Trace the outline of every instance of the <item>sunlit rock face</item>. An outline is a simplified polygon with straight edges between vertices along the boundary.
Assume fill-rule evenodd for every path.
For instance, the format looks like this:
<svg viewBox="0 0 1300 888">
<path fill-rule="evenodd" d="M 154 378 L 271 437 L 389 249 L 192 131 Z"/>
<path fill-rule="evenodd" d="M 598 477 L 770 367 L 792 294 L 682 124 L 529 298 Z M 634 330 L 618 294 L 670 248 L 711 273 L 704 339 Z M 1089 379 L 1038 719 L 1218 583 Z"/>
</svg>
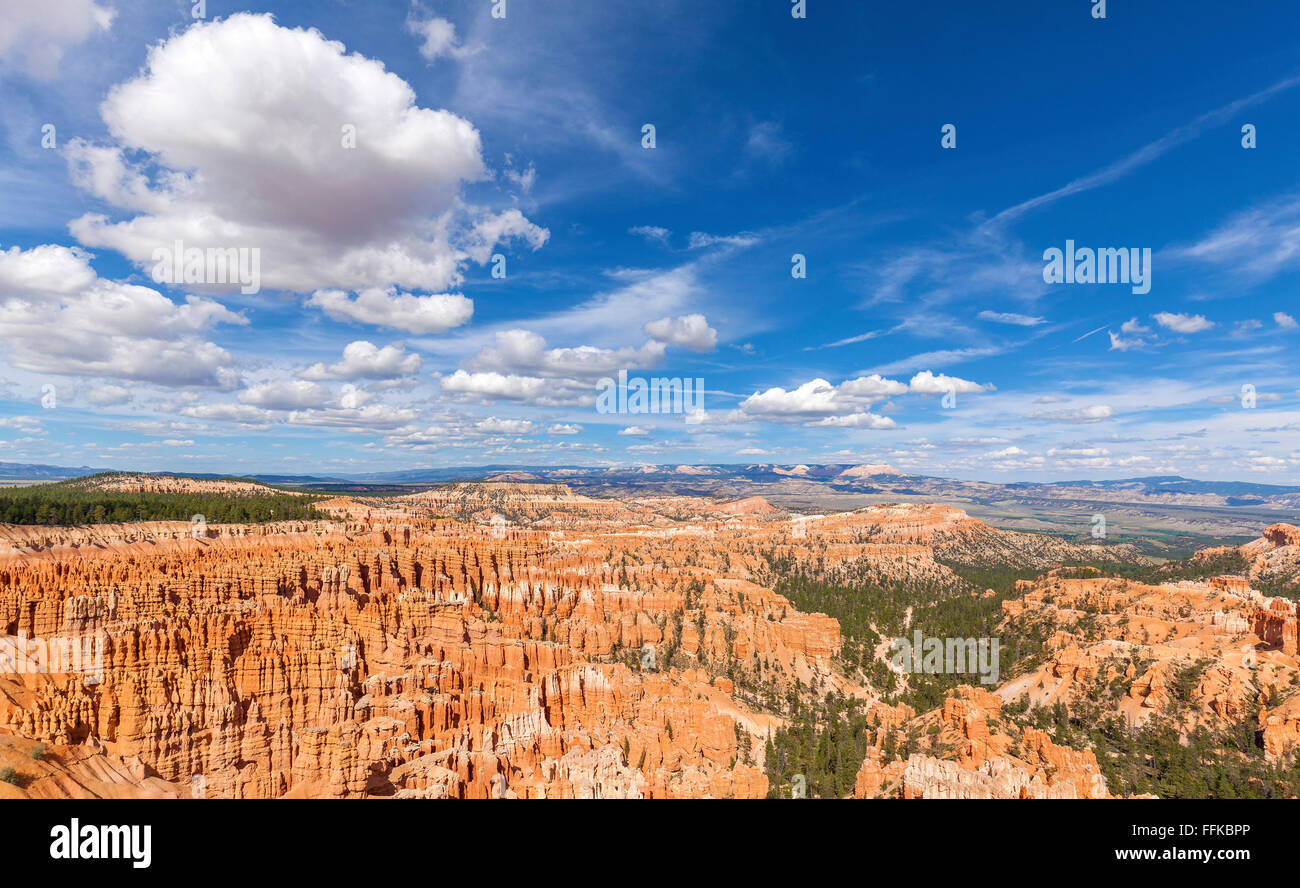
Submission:
<svg viewBox="0 0 1300 888">
<path fill-rule="evenodd" d="M 799 613 L 783 598 L 739 576 L 719 576 L 709 569 L 741 529 L 724 531 L 713 504 L 699 503 L 700 524 L 679 535 L 654 531 L 644 522 L 684 529 L 646 507 L 572 497 L 562 490 L 515 490 L 509 522 L 437 518 L 449 503 L 433 497 L 380 508 L 340 498 L 322 505 L 336 520 L 252 526 L 212 525 L 196 536 L 183 522 L 160 522 L 90 528 L 4 528 L 9 553 L 0 557 L 0 629 L 17 638 L 96 638 L 103 652 L 94 674 L 36 671 L 0 675 L 0 732 L 139 761 L 151 779 L 219 797 L 332 796 L 585 797 L 763 796 L 768 784 L 754 757 L 771 722 L 734 699 L 735 678 L 830 687 L 842 682 L 830 665 L 841 641 L 835 620 Z M 495 517 L 502 491 L 494 488 L 476 502 L 459 501 L 473 517 Z M 518 506 L 527 504 L 534 524 L 561 523 L 578 534 L 520 526 Z M 762 510 L 744 503 L 725 518 Z M 562 521 L 547 505 L 562 500 Z"/>
<path fill-rule="evenodd" d="M 1300 624 L 1293 602 L 1262 595 L 1245 575 L 1157 586 L 1055 570 L 1100 554 L 1101 549 L 1045 536 L 997 530 L 947 505 L 890 505 L 822 515 L 794 515 L 756 497 L 728 501 L 680 496 L 593 498 L 556 485 L 504 482 L 444 486 L 402 497 L 318 501 L 324 520 L 242 525 L 150 522 L 70 528 L 0 526 L 0 633 L 8 647 L 77 642 L 92 658 L 77 669 L 0 664 L 0 759 L 31 762 L 27 746 L 45 743 L 53 753 L 2 794 L 48 797 L 93 796 L 532 798 L 759 797 L 770 791 L 763 760 L 765 741 L 786 722 L 761 704 L 773 694 L 811 700 L 832 692 L 869 701 L 873 734 L 853 792 L 859 797 L 1108 798 L 1092 751 L 1072 749 L 1003 715 L 1006 702 L 1070 706 L 1117 682 L 1124 688 L 1112 707 L 1135 723 L 1166 709 L 1177 673 L 1188 662 L 1209 660 L 1190 693 L 1196 719 L 1227 723 L 1258 703 L 1264 749 L 1280 759 L 1300 747 L 1300 712 L 1278 692 L 1296 679 Z M 1002 604 L 1005 622 L 1050 614 L 1056 628 L 1035 668 L 990 688 L 959 687 L 929 713 L 889 704 L 842 669 L 840 625 L 827 615 L 802 613 L 771 588 L 770 563 L 782 557 L 806 564 L 867 566 L 881 581 L 946 583 L 957 579 L 947 564 L 987 559 L 1037 573 Z M 1250 558 L 1277 558 L 1294 544 L 1295 529 L 1280 525 L 1241 550 Z M 908 731 L 936 738 L 934 749 L 885 760 Z"/>
</svg>

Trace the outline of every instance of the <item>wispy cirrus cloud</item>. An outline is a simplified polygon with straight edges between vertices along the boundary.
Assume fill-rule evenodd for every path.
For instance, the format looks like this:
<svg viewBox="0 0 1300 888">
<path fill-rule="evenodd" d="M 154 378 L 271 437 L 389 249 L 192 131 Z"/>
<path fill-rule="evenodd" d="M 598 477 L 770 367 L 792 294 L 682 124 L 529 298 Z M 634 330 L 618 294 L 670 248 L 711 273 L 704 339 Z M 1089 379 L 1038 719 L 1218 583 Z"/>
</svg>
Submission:
<svg viewBox="0 0 1300 888">
<path fill-rule="evenodd" d="M 1171 248 L 1168 252 L 1172 258 L 1218 267 L 1234 275 L 1253 281 L 1266 280 L 1284 271 L 1300 268 L 1300 195 L 1291 195 L 1235 214 L 1200 240 L 1192 244 Z"/>
<path fill-rule="evenodd" d="M 1279 94 L 1300 86 L 1300 75 L 1284 78 L 1257 92 L 1207 112 L 1118 160 L 1091 173 L 1071 181 L 1065 185 L 1017 204 L 1000 212 L 984 224 L 989 227 L 999 227 L 1011 222 L 1033 210 L 1067 197 L 1113 183 L 1158 159 L 1169 151 L 1191 141 L 1210 129 L 1233 121 L 1242 110 L 1258 105 Z"/>
</svg>

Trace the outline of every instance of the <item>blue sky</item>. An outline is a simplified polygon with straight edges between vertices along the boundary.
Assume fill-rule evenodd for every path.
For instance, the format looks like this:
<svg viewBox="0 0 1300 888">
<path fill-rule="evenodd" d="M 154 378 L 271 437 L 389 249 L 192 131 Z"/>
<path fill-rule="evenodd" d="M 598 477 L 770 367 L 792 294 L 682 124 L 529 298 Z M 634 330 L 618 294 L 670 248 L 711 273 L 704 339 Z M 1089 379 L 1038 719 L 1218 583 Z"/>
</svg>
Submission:
<svg viewBox="0 0 1300 888">
<path fill-rule="evenodd" d="M 785 2 L 523 2 L 431 2 L 208 4 L 197 20 L 188 1 L 52 0 L 0 17 L 0 460 L 152 470 L 342 474 L 449 465 L 883 462 L 919 473 L 990 479 L 1112 478 L 1159 474 L 1300 484 L 1300 289 L 1300 36 L 1295 14 L 1187 1 L 1174 17 L 1152 5 L 1112 0 L 1100 21 L 1087 3 L 855 4 L 810 0 L 803 20 Z M 637 376 L 704 380 L 704 412 L 691 415 L 602 414 L 594 407 L 600 378 Z M 208 277 L 185 284 L 155 279 L 153 251 L 181 240 L 185 247 L 258 250 L 261 288 L 252 294 Z M 1046 283 L 1044 250 L 1079 247 L 1151 250 L 1150 286 Z M 806 257 L 806 278 L 791 276 L 793 255 Z M 956 147 L 940 145 L 944 125 L 956 126 Z M 1256 148 L 1243 148 L 1243 126 L 1254 126 Z"/>
</svg>

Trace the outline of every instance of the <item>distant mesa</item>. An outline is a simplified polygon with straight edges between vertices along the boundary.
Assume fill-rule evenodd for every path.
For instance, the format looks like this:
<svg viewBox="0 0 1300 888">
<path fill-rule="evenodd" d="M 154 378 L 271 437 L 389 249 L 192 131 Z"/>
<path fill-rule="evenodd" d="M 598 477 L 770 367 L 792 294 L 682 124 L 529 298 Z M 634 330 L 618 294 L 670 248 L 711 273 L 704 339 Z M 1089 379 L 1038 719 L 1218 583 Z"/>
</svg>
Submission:
<svg viewBox="0 0 1300 888">
<path fill-rule="evenodd" d="M 862 464 L 846 469 L 838 474 L 839 478 L 856 478 L 883 475 L 902 476 L 904 473 L 887 464 Z"/>
<path fill-rule="evenodd" d="M 798 464 L 791 466 L 772 465 L 769 470 L 774 474 L 783 476 L 823 480 L 830 479 L 846 479 L 863 478 L 882 475 L 901 476 L 906 474 L 886 464 L 863 464 L 854 466 L 834 465 L 816 465 Z"/>
<path fill-rule="evenodd" d="M 303 495 L 297 492 L 280 490 L 254 481 L 230 478 L 201 478 L 161 474 L 129 473 L 102 473 L 64 482 L 66 486 L 79 488 L 89 491 L 118 493 L 215 494 L 239 496 L 266 495 Z"/>
<path fill-rule="evenodd" d="M 512 472 L 504 472 L 493 475 L 485 479 L 486 482 L 537 482 L 543 480 L 538 476 L 530 472 L 518 471 Z"/>
</svg>

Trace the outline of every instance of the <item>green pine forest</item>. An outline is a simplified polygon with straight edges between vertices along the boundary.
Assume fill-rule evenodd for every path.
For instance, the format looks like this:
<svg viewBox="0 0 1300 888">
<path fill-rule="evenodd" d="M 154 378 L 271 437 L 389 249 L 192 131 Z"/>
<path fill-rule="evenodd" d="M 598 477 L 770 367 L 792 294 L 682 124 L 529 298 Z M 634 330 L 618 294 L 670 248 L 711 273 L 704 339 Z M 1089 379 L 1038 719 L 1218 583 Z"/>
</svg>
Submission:
<svg viewBox="0 0 1300 888">
<path fill-rule="evenodd" d="M 24 525 L 81 525 L 165 520 L 188 521 L 201 514 L 208 523 L 257 523 L 280 520 L 317 520 L 329 517 L 317 511 L 314 504 L 325 497 L 317 495 L 302 495 L 268 488 L 266 493 L 239 494 L 225 493 L 137 493 L 95 489 L 94 482 L 106 476 L 99 475 L 75 480 L 0 489 L 0 522 Z"/>
</svg>

